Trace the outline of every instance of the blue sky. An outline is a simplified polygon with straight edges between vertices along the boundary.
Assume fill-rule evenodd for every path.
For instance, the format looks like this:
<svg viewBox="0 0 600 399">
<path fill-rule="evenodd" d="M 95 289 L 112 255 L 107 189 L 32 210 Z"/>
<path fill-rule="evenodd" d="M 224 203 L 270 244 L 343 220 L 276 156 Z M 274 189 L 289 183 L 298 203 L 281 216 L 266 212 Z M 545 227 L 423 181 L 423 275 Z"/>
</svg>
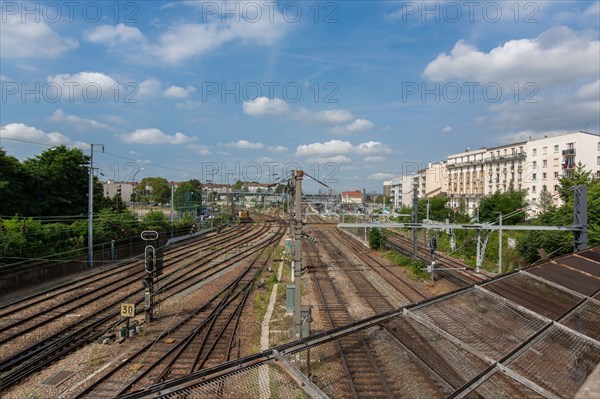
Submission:
<svg viewBox="0 0 600 399">
<path fill-rule="evenodd" d="M 382 181 L 430 161 L 437 161 L 467 148 L 493 146 L 544 134 L 583 130 L 599 133 L 600 116 L 600 10 L 599 1 L 266 1 L 24 2 L 2 1 L 0 33 L 1 147 L 21 160 L 43 151 L 47 146 L 18 141 L 76 146 L 89 151 L 89 143 L 105 144 L 105 153 L 95 152 L 95 164 L 107 178 L 126 180 L 158 175 L 177 182 L 193 178 L 223 182 L 237 179 L 270 182 L 300 165 L 307 173 L 329 184 L 334 190 L 362 189 L 381 191 Z M 307 184 L 313 192 L 320 186 Z"/>
</svg>

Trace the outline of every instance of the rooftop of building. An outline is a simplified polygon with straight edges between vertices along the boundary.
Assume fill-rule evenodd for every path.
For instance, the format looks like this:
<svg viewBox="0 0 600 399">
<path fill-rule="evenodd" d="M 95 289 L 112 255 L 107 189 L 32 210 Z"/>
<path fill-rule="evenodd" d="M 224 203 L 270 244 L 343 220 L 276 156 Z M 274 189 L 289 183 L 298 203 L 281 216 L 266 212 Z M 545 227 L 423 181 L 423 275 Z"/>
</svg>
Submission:
<svg viewBox="0 0 600 399">
<path fill-rule="evenodd" d="M 582 252 L 557 258 L 434 298 L 419 302 L 277 347 L 248 357 L 194 373 L 189 376 L 150 387 L 144 392 L 124 396 L 128 398 L 157 397 L 152 395 L 158 392 L 188 395 L 217 393 L 223 397 L 258 397 L 263 395 L 266 384 L 277 392 L 276 397 L 337 397 L 350 382 L 334 371 L 339 368 L 336 347 L 337 338 L 356 336 L 374 348 L 381 368 L 389 380 L 392 395 L 399 397 L 548 398 L 578 397 L 585 383 L 585 392 L 600 393 L 600 382 L 590 377 L 600 365 L 600 246 Z M 304 375 L 309 349 L 313 364 L 311 380 Z M 392 330 L 401 333 L 389 335 Z"/>
</svg>

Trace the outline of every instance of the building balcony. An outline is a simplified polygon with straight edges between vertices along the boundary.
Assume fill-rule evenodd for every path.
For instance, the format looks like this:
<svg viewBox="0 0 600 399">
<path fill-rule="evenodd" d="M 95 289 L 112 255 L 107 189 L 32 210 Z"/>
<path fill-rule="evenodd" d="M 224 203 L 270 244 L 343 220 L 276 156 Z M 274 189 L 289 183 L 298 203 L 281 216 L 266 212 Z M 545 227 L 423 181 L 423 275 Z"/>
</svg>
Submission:
<svg viewBox="0 0 600 399">
<path fill-rule="evenodd" d="M 493 156 L 485 159 L 483 163 L 490 163 L 503 161 L 510 160 L 515 160 L 524 159 L 526 158 L 526 154 L 525 152 L 521 152 L 519 153 L 509 154 L 497 156 Z"/>
<path fill-rule="evenodd" d="M 575 163 L 565 163 L 563 164 L 562 165 L 562 169 L 565 170 L 570 170 L 575 169 Z"/>
<path fill-rule="evenodd" d="M 576 150 L 573 148 L 571 149 L 567 149 L 562 151 L 562 155 L 574 155 L 576 154 Z"/>
</svg>

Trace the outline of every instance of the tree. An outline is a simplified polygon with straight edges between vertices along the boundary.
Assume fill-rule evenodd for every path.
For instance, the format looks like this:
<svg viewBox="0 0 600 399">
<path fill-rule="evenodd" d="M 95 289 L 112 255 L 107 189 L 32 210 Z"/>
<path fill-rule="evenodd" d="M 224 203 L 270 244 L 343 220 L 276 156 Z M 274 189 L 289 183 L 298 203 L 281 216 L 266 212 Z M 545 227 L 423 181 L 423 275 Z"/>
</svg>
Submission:
<svg viewBox="0 0 600 399">
<path fill-rule="evenodd" d="M 179 211 L 187 209 L 191 209 L 195 207 L 200 207 L 202 204 L 201 183 L 197 179 L 194 179 L 181 183 L 174 193 L 174 207 Z"/>
<path fill-rule="evenodd" d="M 483 197 L 480 202 L 479 214 L 480 218 L 480 222 L 491 222 L 497 220 L 500 212 L 505 215 L 513 212 L 519 209 L 524 209 L 527 205 L 525 200 L 527 193 L 523 190 L 515 190 L 511 185 L 506 193 L 501 193 L 498 189 L 494 194 Z M 516 224 L 524 222 L 526 216 L 526 212 L 519 212 L 502 222 L 505 224 Z"/>
<path fill-rule="evenodd" d="M 18 213 L 27 215 L 32 213 L 32 209 L 34 209 L 34 203 L 36 188 L 36 181 L 23 165 L 15 158 L 6 154 L 4 150 L 0 149 L 0 198 L 3 198 L 0 202 L 0 215 L 12 216 Z"/>
<path fill-rule="evenodd" d="M 242 189 L 245 185 L 245 183 L 239 180 L 233 184 L 232 189 L 238 191 L 242 190 Z"/>
<path fill-rule="evenodd" d="M 553 209 L 555 207 L 552 194 L 549 192 L 546 185 L 544 185 L 540 193 L 540 197 L 539 201 L 540 205 L 540 209 L 542 213 L 546 212 L 549 210 Z"/>
<path fill-rule="evenodd" d="M 523 239 L 519 241 L 518 249 L 522 256 L 529 262 L 534 262 L 539 260 L 538 248 L 543 248 L 547 254 L 552 254 L 555 256 L 573 252 L 573 233 L 569 232 L 543 231 L 533 231 L 527 233 Z M 591 179 L 586 183 L 588 194 L 588 245 L 591 247 L 600 244 L 600 179 Z M 572 194 L 571 194 L 565 203 L 559 207 L 553 207 L 540 215 L 531 222 L 536 225 L 563 226 L 572 225 L 573 221 L 574 205 L 574 199 Z M 572 185 L 570 181 L 566 186 L 570 187 L 568 192 L 572 193 L 571 189 Z"/>
<path fill-rule="evenodd" d="M 386 239 L 384 234 L 383 234 L 379 228 L 371 228 L 369 232 L 369 236 L 368 236 L 370 248 L 374 250 L 382 249 L 385 247 L 385 243 Z"/>
<path fill-rule="evenodd" d="M 569 199 L 573 198 L 573 187 L 579 185 L 587 185 L 593 180 L 591 175 L 591 171 L 587 171 L 582 163 L 578 161 L 578 163 L 570 176 L 564 176 L 559 179 L 559 187 L 558 191 L 561 198 L 564 202 L 568 201 Z"/>
<path fill-rule="evenodd" d="M 161 203 L 165 203 L 169 202 L 170 198 L 170 191 L 169 182 L 165 178 L 159 177 L 144 177 L 140 182 L 140 188 L 144 193 L 147 188 L 149 188 L 149 193 L 145 195 L 146 199 L 152 202 Z M 138 202 L 140 197 L 138 192 Z"/>
<path fill-rule="evenodd" d="M 63 145 L 45 151 L 34 158 L 27 159 L 23 165 L 30 176 L 37 176 L 39 167 L 40 185 L 40 215 L 74 215 L 87 213 L 89 168 L 90 157 L 83 154 L 82 150 L 69 148 Z"/>
</svg>

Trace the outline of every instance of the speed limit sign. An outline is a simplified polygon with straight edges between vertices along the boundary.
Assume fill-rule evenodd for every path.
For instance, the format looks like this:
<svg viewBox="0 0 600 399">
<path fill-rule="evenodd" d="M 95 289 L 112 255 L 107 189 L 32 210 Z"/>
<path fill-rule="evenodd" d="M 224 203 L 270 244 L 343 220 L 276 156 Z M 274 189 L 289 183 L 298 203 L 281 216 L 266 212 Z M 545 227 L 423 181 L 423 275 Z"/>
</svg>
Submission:
<svg viewBox="0 0 600 399">
<path fill-rule="evenodd" d="M 121 317 L 133 318 L 135 315 L 135 304 L 131 303 L 122 303 L 121 306 Z"/>
</svg>

